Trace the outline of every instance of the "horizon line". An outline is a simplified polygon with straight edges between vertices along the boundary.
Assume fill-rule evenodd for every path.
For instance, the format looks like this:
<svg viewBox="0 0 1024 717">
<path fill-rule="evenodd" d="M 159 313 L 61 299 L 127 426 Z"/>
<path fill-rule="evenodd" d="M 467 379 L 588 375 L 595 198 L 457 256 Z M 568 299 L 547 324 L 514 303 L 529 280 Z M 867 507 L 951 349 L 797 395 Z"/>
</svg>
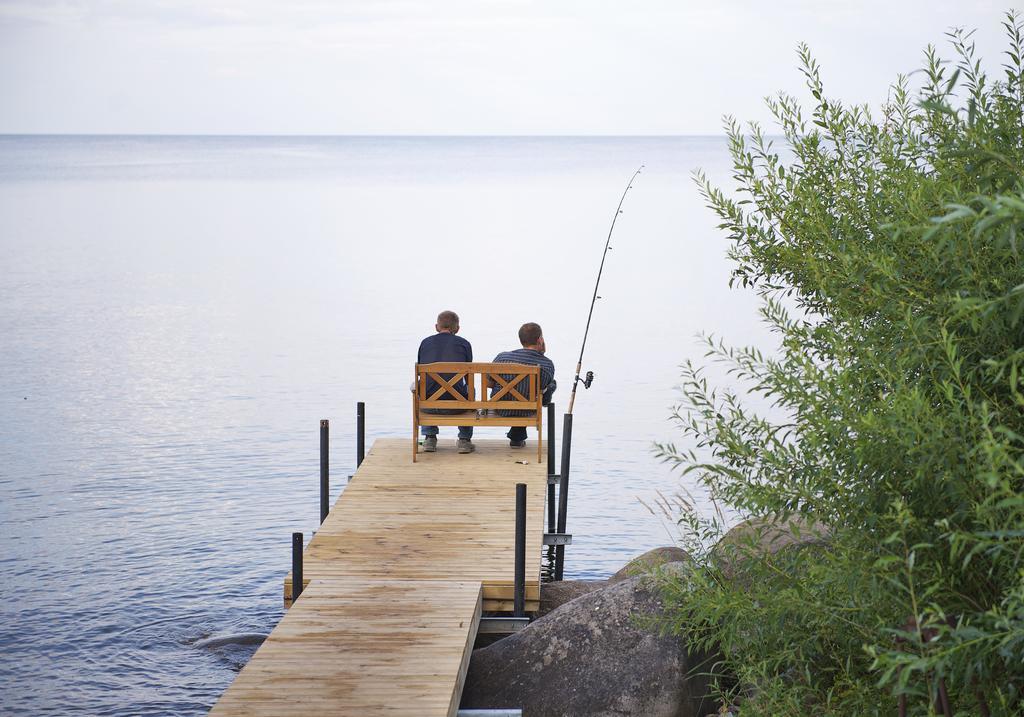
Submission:
<svg viewBox="0 0 1024 717">
<path fill-rule="evenodd" d="M 0 137 L 197 137 L 307 138 L 401 138 L 417 139 L 430 138 L 520 139 L 569 138 L 628 138 L 645 139 L 726 137 L 725 132 L 717 133 L 629 134 L 563 134 L 412 134 L 406 133 L 384 134 L 356 133 L 207 133 L 125 132 L 0 132 Z"/>
</svg>

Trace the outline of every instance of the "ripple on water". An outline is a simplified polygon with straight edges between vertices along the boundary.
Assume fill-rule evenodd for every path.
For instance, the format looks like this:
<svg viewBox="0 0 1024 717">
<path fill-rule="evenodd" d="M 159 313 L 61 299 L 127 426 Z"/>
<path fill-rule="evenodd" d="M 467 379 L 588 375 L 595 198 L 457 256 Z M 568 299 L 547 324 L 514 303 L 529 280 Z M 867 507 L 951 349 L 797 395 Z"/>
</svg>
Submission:
<svg viewBox="0 0 1024 717">
<path fill-rule="evenodd" d="M 637 500 L 673 490 L 678 480 L 650 455 L 650 441 L 677 439 L 666 422 L 679 362 L 698 353 L 690 336 L 728 321 L 745 341 L 757 332 L 725 285 L 727 272 L 713 226 L 687 176 L 694 165 L 728 177 L 724 143 L 701 139 L 404 140 L 323 138 L 0 138 L 0 233 L 4 238 L 4 270 L 0 272 L 0 438 L 0 714 L 204 715 L 256 646 L 226 637 L 267 634 L 280 619 L 282 579 L 290 567 L 290 532 L 312 533 L 318 521 L 318 421 L 330 417 L 334 500 L 354 466 L 353 403 L 367 400 L 368 437 L 403 434 L 408 421 L 408 371 L 414 348 L 441 306 L 455 307 L 480 357 L 508 348 L 521 321 L 541 320 L 562 378 L 575 357 L 583 316 L 562 298 L 590 296 L 591 270 L 551 273 L 551 267 L 574 266 L 606 230 L 608 199 L 644 154 L 650 171 L 639 186 L 606 279 L 608 290 L 587 349 L 599 382 L 577 400 L 566 578 L 605 578 L 636 554 L 669 541 L 663 526 Z M 535 305 L 474 287 L 433 287 L 423 296 L 421 247 L 429 243 L 438 255 L 460 256 L 490 242 L 547 259 L 522 296 L 539 297 Z M 308 151 L 319 158 L 314 165 L 295 161 Z"/>
</svg>

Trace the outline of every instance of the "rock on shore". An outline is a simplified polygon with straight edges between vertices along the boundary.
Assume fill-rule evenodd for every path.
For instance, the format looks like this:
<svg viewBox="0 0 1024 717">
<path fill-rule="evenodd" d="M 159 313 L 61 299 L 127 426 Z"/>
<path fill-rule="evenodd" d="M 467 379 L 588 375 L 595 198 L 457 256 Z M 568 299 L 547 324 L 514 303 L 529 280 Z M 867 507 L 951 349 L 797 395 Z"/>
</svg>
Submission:
<svg viewBox="0 0 1024 717">
<path fill-rule="evenodd" d="M 635 576 L 645 574 L 670 563 L 689 561 L 690 557 L 687 552 L 675 546 L 667 546 L 653 549 L 631 560 L 622 568 L 609 578 L 600 580 L 568 580 L 546 583 L 541 592 L 541 599 L 537 617 L 541 617 L 576 598 L 599 589 Z"/>
<path fill-rule="evenodd" d="M 700 717 L 717 713 L 718 706 L 708 696 L 713 659 L 690 649 L 683 637 L 658 633 L 657 622 L 665 614 L 659 592 L 648 574 L 654 571 L 684 573 L 692 558 L 678 547 L 655 548 L 633 560 L 607 580 L 583 580 L 548 583 L 541 589 L 540 617 L 522 631 L 474 651 L 463 693 L 463 708 L 520 708 L 531 717 Z M 828 544 L 828 529 L 793 518 L 784 522 L 766 518 L 744 521 L 728 532 L 710 554 L 728 579 L 741 579 L 740 567 L 747 556 Z"/>
<path fill-rule="evenodd" d="M 656 623 L 664 611 L 658 591 L 644 575 L 658 568 L 673 570 L 673 564 L 690 560 L 688 554 L 677 547 L 656 548 L 632 560 L 608 580 L 581 580 L 556 582 L 544 585 L 538 619 L 523 631 L 474 652 L 463 694 L 463 707 L 520 707 L 532 717 L 617 716 L 687 717 L 704 715 L 715 708 L 705 697 L 708 687 L 702 655 L 690 653 L 681 637 L 659 634 Z"/>
<path fill-rule="evenodd" d="M 703 656 L 690 653 L 681 637 L 661 634 L 648 622 L 661 616 L 663 608 L 658 591 L 641 575 L 585 592 L 519 632 L 473 653 L 461 703 L 464 708 L 497 708 L 520 707 L 529 717 L 604 717 L 634 715 L 652 717 L 701 717 L 715 708 L 705 698 L 707 686 Z"/>
<path fill-rule="evenodd" d="M 796 516 L 784 521 L 777 520 L 771 517 L 748 519 L 734 526 L 721 538 L 711 551 L 711 557 L 727 579 L 742 579 L 741 568 L 743 561 L 759 555 L 773 555 L 785 550 L 827 546 L 830 539 L 830 532 L 827 526 L 809 522 Z"/>
<path fill-rule="evenodd" d="M 606 582 L 613 584 L 638 575 L 649 573 L 664 565 L 675 562 L 688 562 L 692 559 L 685 550 L 674 546 L 654 548 L 631 560 L 622 568 L 610 577 Z"/>
</svg>

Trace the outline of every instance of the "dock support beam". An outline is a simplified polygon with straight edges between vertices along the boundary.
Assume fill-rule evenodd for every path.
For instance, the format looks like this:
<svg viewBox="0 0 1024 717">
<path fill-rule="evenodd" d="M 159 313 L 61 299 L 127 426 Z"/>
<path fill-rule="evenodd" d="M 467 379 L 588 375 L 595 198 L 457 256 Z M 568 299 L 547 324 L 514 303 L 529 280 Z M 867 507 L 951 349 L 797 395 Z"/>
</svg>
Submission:
<svg viewBox="0 0 1024 717">
<path fill-rule="evenodd" d="M 292 535 L 292 602 L 293 606 L 295 601 L 300 596 L 303 589 L 303 533 L 295 531 Z"/>
<path fill-rule="evenodd" d="M 357 469 L 363 461 L 365 453 L 365 402 L 357 402 L 357 446 L 356 451 Z"/>
<path fill-rule="evenodd" d="M 326 519 L 330 509 L 329 464 L 329 420 L 323 418 L 320 422 L 320 523 L 322 524 Z"/>
<path fill-rule="evenodd" d="M 555 469 L 555 403 L 550 403 L 547 407 L 547 422 L 548 426 L 547 439 L 547 461 L 549 477 L 554 475 Z M 547 490 L 547 516 L 548 532 L 554 532 L 557 518 L 556 509 L 556 496 L 554 484 L 549 479 Z"/>
<path fill-rule="evenodd" d="M 515 535 L 514 601 L 514 617 L 525 617 L 525 571 L 526 549 L 526 500 L 527 486 L 523 483 L 516 483 L 516 492 Z"/>
<path fill-rule="evenodd" d="M 568 413 L 564 415 L 563 423 L 561 459 L 558 497 L 559 501 L 559 509 L 556 533 L 565 533 L 567 520 L 568 488 L 570 465 L 572 426 L 573 415 Z M 558 545 L 555 549 L 555 581 L 563 580 L 565 545 Z"/>
<path fill-rule="evenodd" d="M 478 630 L 478 634 L 495 634 L 508 635 L 513 634 L 527 627 L 530 621 L 528 617 L 503 617 L 485 616 L 480 618 Z"/>
</svg>

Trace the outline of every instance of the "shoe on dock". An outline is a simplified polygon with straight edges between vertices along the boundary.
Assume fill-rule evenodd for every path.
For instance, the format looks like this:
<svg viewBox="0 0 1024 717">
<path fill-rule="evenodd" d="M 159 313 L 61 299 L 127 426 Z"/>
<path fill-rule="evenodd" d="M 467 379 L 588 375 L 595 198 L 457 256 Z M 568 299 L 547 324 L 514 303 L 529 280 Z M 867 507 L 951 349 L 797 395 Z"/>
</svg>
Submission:
<svg viewBox="0 0 1024 717">
<path fill-rule="evenodd" d="M 423 448 L 424 452 L 436 452 L 437 448 L 437 438 L 435 434 L 430 436 L 426 436 L 423 441 Z"/>
<path fill-rule="evenodd" d="M 458 439 L 456 445 L 458 453 L 462 454 L 466 454 L 471 453 L 475 451 L 475 445 L 468 439 Z M 435 442 L 436 445 L 436 439 Z"/>
<path fill-rule="evenodd" d="M 521 448 L 525 447 L 526 443 L 526 439 L 518 440 L 510 439 L 509 445 L 513 448 Z"/>
</svg>

